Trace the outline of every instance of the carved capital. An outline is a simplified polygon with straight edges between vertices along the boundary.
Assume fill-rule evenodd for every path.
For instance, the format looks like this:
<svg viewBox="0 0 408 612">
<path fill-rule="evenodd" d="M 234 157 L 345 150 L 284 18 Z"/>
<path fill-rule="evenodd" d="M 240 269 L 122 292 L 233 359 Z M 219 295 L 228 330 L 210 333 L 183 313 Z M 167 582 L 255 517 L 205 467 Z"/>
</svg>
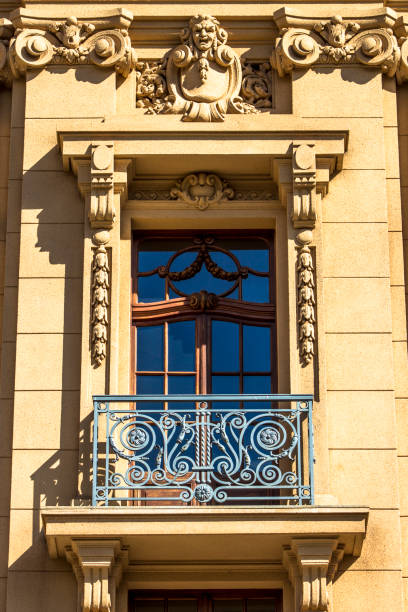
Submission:
<svg viewBox="0 0 408 612">
<path fill-rule="evenodd" d="M 380 68 L 388 76 L 394 76 L 398 68 L 401 54 L 396 37 L 393 32 L 392 27 L 395 21 L 395 13 L 387 11 L 355 20 L 342 17 L 338 15 L 321 21 L 317 21 L 282 10 L 277 12 L 275 19 L 280 29 L 280 36 L 276 39 L 275 46 L 271 59 L 271 63 L 281 77 L 289 73 L 296 68 L 307 68 L 314 65 L 359 64 L 368 67 Z"/>
<path fill-rule="evenodd" d="M 115 612 L 116 605 L 116 591 L 121 581 L 123 569 L 127 564 L 127 551 L 121 548 L 119 540 L 73 540 L 72 545 L 65 549 L 66 558 L 72 567 L 78 584 L 78 597 L 79 609 L 83 612 Z"/>
<path fill-rule="evenodd" d="M 104 68 L 113 68 L 120 74 L 126 77 L 136 64 L 136 58 L 127 30 L 133 18 L 132 14 L 123 9 L 112 15 L 97 19 L 92 22 L 86 22 L 73 16 L 68 17 L 63 21 L 57 21 L 29 16 L 24 9 L 20 9 L 16 14 L 13 20 L 16 30 L 15 35 L 10 42 L 9 62 L 13 75 L 17 78 L 25 73 L 28 69 L 41 68 L 51 64 L 61 64 L 76 65 L 89 64 Z"/>
<path fill-rule="evenodd" d="M 310 612 L 318 610 L 324 612 L 328 612 L 330 608 L 329 586 L 335 575 L 339 564 L 344 554 L 344 548 L 334 539 L 293 539 L 290 546 L 283 547 L 283 562 L 288 572 L 289 578 L 294 589 L 295 597 L 295 612 Z"/>
</svg>

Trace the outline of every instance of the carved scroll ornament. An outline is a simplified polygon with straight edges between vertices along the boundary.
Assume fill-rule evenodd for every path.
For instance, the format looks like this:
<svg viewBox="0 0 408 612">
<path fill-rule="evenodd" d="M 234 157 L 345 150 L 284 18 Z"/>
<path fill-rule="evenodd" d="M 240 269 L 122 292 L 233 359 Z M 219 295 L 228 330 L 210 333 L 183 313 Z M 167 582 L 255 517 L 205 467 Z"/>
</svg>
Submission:
<svg viewBox="0 0 408 612">
<path fill-rule="evenodd" d="M 114 68 L 120 74 L 126 77 L 136 64 L 135 52 L 131 47 L 131 43 L 126 29 L 111 29 L 99 31 L 95 31 L 95 26 L 90 23 L 80 23 L 76 17 L 69 17 L 63 22 L 51 23 L 46 30 L 40 29 L 29 29 L 17 30 L 10 46 L 10 66 L 14 76 L 18 77 L 23 74 L 29 69 L 42 68 L 50 64 L 89 64 L 104 68 Z"/>
<path fill-rule="evenodd" d="M 208 15 L 198 15 L 190 19 L 189 26 L 180 33 L 181 44 L 172 50 L 158 71 L 152 73 L 151 68 L 142 69 L 138 85 L 138 92 L 142 99 L 147 98 L 150 103 L 144 104 L 154 113 L 181 114 L 184 121 L 223 121 L 227 113 L 257 113 L 256 107 L 240 98 L 242 79 L 242 72 L 240 60 L 234 50 L 227 45 L 227 33 L 220 25 L 217 19 Z"/>
<path fill-rule="evenodd" d="M 234 196 L 234 191 L 225 180 L 220 179 L 216 174 L 210 174 L 202 172 L 197 174 L 190 174 L 180 181 L 177 181 L 176 185 L 170 190 L 170 198 L 183 201 L 196 207 L 200 210 L 205 210 L 211 204 L 216 204 L 227 200 L 231 200 Z"/>
<path fill-rule="evenodd" d="M 370 67 L 379 67 L 388 76 L 394 76 L 398 67 L 401 53 L 392 29 L 386 28 L 377 28 L 361 30 L 358 23 L 345 21 L 339 16 L 334 16 L 328 21 L 315 23 L 313 29 L 299 28 L 287 28 L 282 30 L 281 36 L 277 38 L 274 51 L 271 58 L 271 64 L 278 72 L 281 77 L 296 68 L 307 68 L 316 64 L 324 64 L 355 63 Z"/>
</svg>

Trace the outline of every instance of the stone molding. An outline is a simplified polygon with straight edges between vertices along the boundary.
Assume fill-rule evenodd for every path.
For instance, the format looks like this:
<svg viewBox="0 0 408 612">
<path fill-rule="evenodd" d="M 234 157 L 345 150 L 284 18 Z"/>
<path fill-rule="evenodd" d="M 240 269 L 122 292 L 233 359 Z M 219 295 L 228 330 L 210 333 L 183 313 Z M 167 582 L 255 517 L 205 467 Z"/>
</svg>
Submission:
<svg viewBox="0 0 408 612">
<path fill-rule="evenodd" d="M 292 539 L 290 546 L 283 546 L 283 562 L 288 572 L 290 581 L 294 589 L 295 605 L 295 610 L 301 612 L 310 612 L 318 610 L 323 612 L 327 612 L 331 609 L 330 605 L 329 586 L 336 574 L 338 566 L 344 555 L 344 545 L 339 544 L 337 537 L 326 539 Z"/>
<path fill-rule="evenodd" d="M 83 612 L 115 612 L 116 605 L 116 592 L 122 578 L 123 571 L 127 566 L 127 550 L 122 548 L 119 540 L 80 540 L 72 539 L 71 545 L 65 547 L 65 555 L 67 560 L 71 565 L 78 584 L 78 608 Z"/>
</svg>

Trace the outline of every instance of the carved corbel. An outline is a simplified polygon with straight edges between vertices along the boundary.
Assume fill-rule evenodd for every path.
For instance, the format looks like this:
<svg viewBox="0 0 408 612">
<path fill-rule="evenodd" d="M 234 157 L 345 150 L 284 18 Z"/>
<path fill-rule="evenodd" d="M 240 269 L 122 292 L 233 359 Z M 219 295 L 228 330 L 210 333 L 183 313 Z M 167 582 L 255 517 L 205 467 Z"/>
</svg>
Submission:
<svg viewBox="0 0 408 612">
<path fill-rule="evenodd" d="M 328 612 L 330 608 L 330 597 L 329 590 L 330 584 L 335 576 L 340 562 L 344 555 L 344 547 L 338 543 L 337 539 L 293 539 L 290 546 L 283 546 L 283 563 L 288 572 L 290 581 L 294 589 L 295 604 L 294 611 L 299 612 L 310 612 L 315 611 Z"/>
<path fill-rule="evenodd" d="M 397 40 L 392 29 L 395 19 L 388 11 L 354 21 L 337 15 L 325 20 L 314 22 L 309 18 L 287 14 L 281 10 L 277 12 L 275 19 L 281 33 L 276 40 L 274 50 L 271 57 L 271 64 L 277 71 L 280 76 L 284 76 L 296 68 L 308 68 L 314 65 L 341 64 L 358 64 L 368 67 L 381 68 L 382 72 L 391 77 L 395 75 L 401 55 Z"/>
<path fill-rule="evenodd" d="M 72 545 L 65 549 L 66 558 L 72 567 L 78 584 L 78 607 L 81 612 L 115 612 L 116 604 L 116 592 L 121 581 L 123 570 L 127 565 L 127 550 L 121 548 L 120 540 L 102 540 L 98 541 L 88 540 L 73 540 Z"/>
<path fill-rule="evenodd" d="M 51 64 L 89 64 L 104 68 L 113 68 L 125 78 L 136 65 L 136 58 L 127 30 L 133 18 L 132 14 L 125 10 L 121 10 L 117 15 L 90 23 L 78 20 L 75 16 L 68 17 L 65 21 L 54 21 L 38 18 L 34 20 L 20 10 L 14 19 L 17 30 L 10 44 L 9 63 L 14 77 L 18 78 L 24 74 L 28 69 L 41 68 Z M 112 28 L 112 24 L 120 27 Z M 33 28 L 33 21 L 37 27 Z"/>
</svg>

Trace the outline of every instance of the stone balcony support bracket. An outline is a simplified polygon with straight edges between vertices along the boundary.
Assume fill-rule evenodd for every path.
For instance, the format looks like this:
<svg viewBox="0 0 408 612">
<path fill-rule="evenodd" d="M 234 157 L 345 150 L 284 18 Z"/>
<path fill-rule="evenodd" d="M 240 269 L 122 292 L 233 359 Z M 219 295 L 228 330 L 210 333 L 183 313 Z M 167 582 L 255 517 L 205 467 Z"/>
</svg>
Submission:
<svg viewBox="0 0 408 612">
<path fill-rule="evenodd" d="M 336 538 L 328 539 L 292 539 L 291 544 L 283 547 L 283 562 L 288 572 L 290 581 L 294 589 L 295 605 L 296 612 L 307 612 L 317 610 L 325 612 L 330 609 L 330 603 L 329 586 L 337 571 L 338 566 L 344 555 L 344 545 L 340 544 Z"/>
<path fill-rule="evenodd" d="M 122 548 L 118 539 L 112 540 L 82 540 L 72 539 L 71 545 L 65 547 L 65 557 L 72 566 L 78 585 L 78 609 L 82 612 L 115 612 L 116 592 L 122 578 L 123 570 L 127 565 L 127 550 Z"/>
</svg>

